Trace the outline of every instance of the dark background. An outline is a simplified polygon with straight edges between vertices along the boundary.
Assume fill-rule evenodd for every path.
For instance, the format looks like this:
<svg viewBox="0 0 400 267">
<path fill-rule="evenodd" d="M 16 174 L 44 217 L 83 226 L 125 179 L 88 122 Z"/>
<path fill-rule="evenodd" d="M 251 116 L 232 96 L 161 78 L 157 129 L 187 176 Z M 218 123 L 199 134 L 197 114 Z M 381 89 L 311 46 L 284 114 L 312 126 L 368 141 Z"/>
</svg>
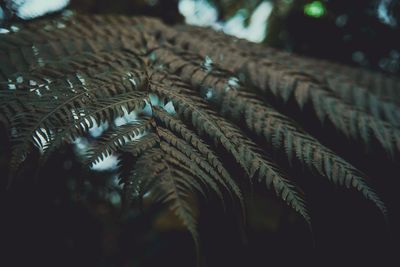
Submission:
<svg viewBox="0 0 400 267">
<path fill-rule="evenodd" d="M 113 184 L 111 172 L 88 172 L 75 156 L 72 147 L 67 146 L 61 149 L 40 172 L 34 175 L 38 155 L 30 155 L 26 168 L 10 189 L 6 189 L 8 158 L 10 151 L 6 130 L 1 128 L 0 136 L 0 266 L 194 266 L 196 261 L 191 238 L 179 222 L 163 206 L 153 205 L 136 206 L 127 213 L 121 213 L 119 202 L 111 198 L 121 190 Z M 332 125 L 319 126 L 310 109 L 309 114 L 300 117 L 298 110 L 289 110 L 308 130 L 369 176 L 373 185 L 386 203 L 390 213 L 389 224 L 385 223 L 382 216 L 370 203 L 354 192 L 335 187 L 298 166 L 291 167 L 290 172 L 306 192 L 308 205 L 312 218 L 312 232 L 300 218 L 264 188 L 247 186 L 247 222 L 242 224 L 237 209 L 229 203 L 226 211 L 212 199 L 198 202 L 201 249 L 201 262 L 206 266 L 298 266 L 355 265 L 399 266 L 398 254 L 399 196 L 399 159 L 389 160 L 382 150 L 371 156 L 361 156 L 363 149 L 359 144 L 350 142 L 343 137 L 332 136 L 335 130 Z M 319 18 L 306 15 L 303 6 L 311 1 L 283 1 L 274 1 L 274 8 L 269 19 L 265 44 L 301 54 L 335 61 L 395 75 L 399 74 L 399 26 L 400 6 L 399 1 L 341 0 L 321 1 L 325 9 L 325 14 Z M 183 23 L 184 19 L 179 13 L 177 0 L 152 1 L 113 1 L 75 0 L 67 7 L 82 12 L 158 16 L 168 24 Z M 257 4 L 244 5 L 244 1 L 214 1 L 221 20 L 226 20 L 240 8 L 246 8 L 251 12 Z M 8 27 L 20 19 L 17 15 L 18 5 L 9 1 L 2 1 L 3 27 Z M 385 1 L 387 21 L 381 20 L 377 12 L 381 3 Z"/>
</svg>

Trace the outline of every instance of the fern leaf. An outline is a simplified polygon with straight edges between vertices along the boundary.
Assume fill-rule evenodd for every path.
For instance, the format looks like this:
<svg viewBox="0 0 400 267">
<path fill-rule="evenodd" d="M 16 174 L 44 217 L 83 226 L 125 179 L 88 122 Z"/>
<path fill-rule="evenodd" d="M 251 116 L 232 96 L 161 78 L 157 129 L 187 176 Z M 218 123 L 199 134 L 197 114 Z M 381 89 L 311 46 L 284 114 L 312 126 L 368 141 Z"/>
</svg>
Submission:
<svg viewBox="0 0 400 267">
<path fill-rule="evenodd" d="M 118 128 L 105 133 L 97 140 L 97 144 L 92 149 L 88 151 L 88 162 L 92 164 L 102 160 L 107 156 L 120 149 L 126 145 L 133 141 L 137 138 L 141 139 L 141 135 L 145 135 L 152 127 L 152 120 L 142 120 L 134 123 L 119 126 Z M 142 150 L 142 143 L 140 142 L 136 142 L 134 147 L 138 150 Z M 143 145 L 147 148 L 147 144 L 146 141 Z"/>
<path fill-rule="evenodd" d="M 219 172 L 211 176 L 214 177 L 230 192 L 232 191 L 235 195 L 240 200 L 242 207 L 244 206 L 243 201 L 241 190 L 220 161 L 210 148 L 193 132 L 188 129 L 185 125 L 161 109 L 157 108 L 153 108 L 153 114 L 156 119 L 163 123 L 169 130 L 174 132 L 182 138 L 202 155 L 203 159 L 208 162 L 208 166 L 206 168 L 213 172 Z"/>
<path fill-rule="evenodd" d="M 261 180 L 265 180 L 268 186 L 274 188 L 277 195 L 285 198 L 283 199 L 309 222 L 309 217 L 304 205 L 304 201 L 289 182 L 289 180 L 283 177 L 283 171 L 279 170 L 278 166 L 255 151 L 257 146 L 248 139 L 236 128 L 209 110 L 210 109 L 203 110 L 202 107 L 207 107 L 207 104 L 203 100 L 192 95 L 190 98 L 182 93 L 178 94 L 179 91 L 185 91 L 183 83 L 176 83 L 166 78 L 162 79 L 158 78 L 157 80 L 162 80 L 165 84 L 160 84 L 150 81 L 150 88 L 156 93 L 164 96 L 169 99 L 175 104 L 178 114 L 193 124 L 200 133 L 205 133 L 216 142 L 220 143 L 236 160 L 240 164 L 250 177 L 256 176 Z M 284 197 L 288 194 L 290 197 Z M 168 86 L 168 90 L 164 89 Z"/>
<path fill-rule="evenodd" d="M 242 50 L 235 47 L 229 50 L 221 43 L 209 47 L 200 45 L 201 35 L 181 34 L 167 32 L 164 39 L 172 40 L 183 48 L 190 43 L 191 51 L 198 53 L 204 58 L 206 56 L 211 56 L 216 59 L 223 68 L 234 73 L 245 75 L 246 82 L 250 84 L 261 94 L 267 94 L 271 93 L 276 98 L 286 102 L 292 94 L 299 106 L 309 103 L 313 106 L 316 114 L 322 123 L 325 118 L 329 119 L 339 131 L 355 140 L 361 139 L 367 148 L 370 141 L 361 134 L 362 129 L 349 118 L 354 117 L 365 122 L 363 126 L 367 128 L 370 135 L 374 137 L 391 157 L 395 153 L 399 152 L 393 140 L 395 135 L 397 135 L 399 130 L 394 126 L 348 104 L 337 96 L 325 83 L 306 72 L 300 72 L 282 64 L 275 60 L 265 58 L 258 60 Z M 383 139 L 379 133 L 378 125 L 383 128 L 389 139 Z M 303 92 L 305 87 L 309 87 L 307 95 L 296 93 L 297 89 Z M 220 57 L 230 59 L 228 60 L 219 60 Z M 357 131 L 348 131 L 352 127 Z M 300 94 L 301 98 L 297 98 Z"/>
<path fill-rule="evenodd" d="M 244 211 L 244 201 L 238 179 L 231 171 L 231 164 L 241 168 L 247 181 L 262 183 L 310 223 L 302 191 L 283 167 L 285 163 L 277 164 L 273 156 L 279 156 L 279 162 L 285 158 L 292 167 L 307 168 L 313 176 L 322 177 L 337 185 L 356 190 L 373 203 L 385 214 L 387 209 L 375 191 L 368 186 L 363 173 L 304 129 L 282 109 L 287 105 L 306 113 L 305 106 L 313 108 L 313 113 L 321 121 L 317 125 L 322 128 L 326 119 L 339 131 L 331 135 L 335 138 L 345 135 L 368 146 L 375 142 L 395 158 L 400 150 L 399 107 L 398 80 L 317 60 L 309 59 L 253 44 L 202 28 L 187 26 L 169 27 L 154 19 L 117 16 L 92 16 L 78 15 L 66 21 L 63 28 L 56 28 L 57 18 L 40 20 L 22 25 L 21 31 L 0 35 L 0 121 L 8 126 L 12 146 L 11 173 L 15 176 L 26 156 L 36 147 L 41 150 L 40 165 L 64 143 L 85 135 L 96 124 L 107 123 L 111 127 L 94 141 L 87 158 L 88 163 L 97 162 L 113 152 L 120 156 L 120 181 L 123 185 L 123 206 L 130 208 L 131 201 L 143 199 L 147 193 L 152 200 L 162 201 L 176 214 L 191 233 L 198 249 L 199 242 L 194 201 L 198 194 L 206 198 L 210 193 L 217 194 L 223 203 L 226 192 L 239 200 Z M 120 125 L 114 121 L 131 112 L 139 113 L 137 122 Z"/>
<path fill-rule="evenodd" d="M 230 74 L 225 72 L 225 75 L 221 75 L 222 70 L 218 70 L 212 71 L 206 74 L 200 70 L 200 65 L 199 58 L 194 55 L 180 52 L 182 56 L 178 57 L 172 50 L 158 50 L 159 60 L 167 63 L 172 72 L 176 72 L 179 69 L 181 76 L 201 90 L 201 87 L 212 88 L 214 97 L 210 100 L 222 109 L 222 113 L 238 122 L 245 120 L 248 129 L 264 137 L 267 142 L 278 151 L 285 151 L 289 163 L 293 158 L 294 153 L 297 159 L 311 170 L 315 170 L 321 175 L 333 182 L 344 186 L 344 177 L 349 180 L 349 184 L 365 195 L 367 199 L 373 201 L 386 217 L 386 209 L 382 202 L 368 185 L 361 178 L 358 170 L 338 156 L 332 151 L 321 144 L 313 137 L 306 133 L 294 122 L 289 118 L 273 109 L 260 100 L 259 101 L 257 96 L 249 92 L 246 92 L 243 86 L 237 83 L 235 90 L 229 90 L 229 78 Z M 332 164 L 334 164 L 337 172 L 333 173 Z"/>
<path fill-rule="evenodd" d="M 197 249 L 199 245 L 195 214 L 189 202 L 191 194 L 194 190 L 198 190 L 200 187 L 195 180 L 193 180 L 192 175 L 181 169 L 174 167 L 178 165 L 174 160 L 170 160 L 160 148 L 152 148 L 144 153 L 142 157 L 140 157 L 135 166 L 135 171 L 131 186 L 137 189 L 139 196 L 143 196 L 146 191 L 147 193 L 149 188 L 153 188 L 151 192 L 156 200 L 167 203 L 169 207 L 179 218 L 191 233 Z M 168 149 L 169 145 L 164 144 L 163 147 L 170 156 L 176 156 L 175 152 Z M 157 181 L 156 186 L 151 186 Z"/>
</svg>

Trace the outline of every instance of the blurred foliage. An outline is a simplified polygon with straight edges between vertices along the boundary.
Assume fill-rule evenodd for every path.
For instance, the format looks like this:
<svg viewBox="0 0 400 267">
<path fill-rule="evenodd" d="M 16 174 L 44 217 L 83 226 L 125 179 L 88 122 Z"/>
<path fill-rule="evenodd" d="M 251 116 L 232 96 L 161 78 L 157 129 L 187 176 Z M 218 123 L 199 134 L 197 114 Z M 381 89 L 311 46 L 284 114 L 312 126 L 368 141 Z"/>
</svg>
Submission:
<svg viewBox="0 0 400 267">
<path fill-rule="evenodd" d="M 400 30 L 399 26 L 400 18 L 400 0 L 323 0 L 319 1 L 311 0 L 270 0 L 275 4 L 267 25 L 266 44 L 289 51 L 315 57 L 322 58 L 371 69 L 397 74 L 400 70 Z M 222 21 L 226 21 L 240 10 L 246 15 L 246 23 L 261 1 L 223 0 L 208 0 L 214 4 L 218 10 L 219 17 Z"/>
<path fill-rule="evenodd" d="M 248 22 L 249 17 L 250 19 L 250 14 L 256 9 L 259 4 L 263 2 L 263 0 L 210 0 L 208 1 L 212 4 L 217 8 L 220 20 L 227 20 L 233 16 L 240 10 L 245 11 L 243 12 L 247 15 L 245 22 L 249 23 Z"/>
<path fill-rule="evenodd" d="M 300 0 L 296 1 L 276 0 L 274 9 L 269 20 L 267 38 L 265 42 L 269 45 L 298 53 L 364 67 L 391 73 L 399 73 L 400 69 L 399 61 L 400 53 L 400 30 L 398 22 L 400 18 L 400 1 L 396 0 L 391 1 L 363 0 L 342 1 L 338 0 L 322 1 L 308 1 Z M 326 12 L 322 17 L 308 16 L 304 9 L 311 3 L 319 2 L 325 8 Z M 382 2 L 387 2 L 387 6 L 383 6 Z"/>
<path fill-rule="evenodd" d="M 400 40 L 399 36 L 400 0 L 323 0 L 319 1 L 311 0 L 270 0 L 274 6 L 272 13 L 268 21 L 266 44 L 289 51 L 315 57 L 322 58 L 390 73 L 400 73 Z M 160 17 L 168 23 L 182 23 L 183 19 L 177 8 L 179 0 L 165 0 L 161 1 L 151 0 L 122 1 L 90 0 L 72 0 L 71 8 L 91 13 L 109 13 L 142 14 Z M 217 9 L 219 21 L 227 21 L 239 12 L 244 16 L 244 22 L 248 25 L 251 15 L 263 0 L 206 0 Z"/>
<path fill-rule="evenodd" d="M 106 0 L 71 0 L 71 8 L 87 13 L 95 13 L 102 14 L 106 13 L 111 14 L 146 15 L 160 18 L 165 22 L 170 24 L 183 22 L 183 18 L 178 11 L 178 4 L 179 0 L 112 0 L 114 1 Z"/>
<path fill-rule="evenodd" d="M 314 17 L 318 18 L 324 15 L 326 11 L 324 5 L 319 1 L 313 1 L 315 2 L 308 3 L 304 5 L 304 13 L 308 16 Z"/>
<path fill-rule="evenodd" d="M 267 24 L 267 36 L 265 42 L 268 45 L 294 52 L 315 57 L 324 58 L 344 63 L 397 74 L 400 70 L 400 32 L 399 28 L 400 16 L 400 0 L 324 0 L 318 1 L 310 0 L 198 0 L 208 2 L 217 9 L 219 20 L 223 23 L 239 13 L 244 16 L 244 23 L 248 24 L 252 13 L 264 1 L 273 2 L 274 7 Z M 71 0 L 69 8 L 86 13 L 144 15 L 159 17 L 168 24 L 183 23 L 183 18 L 178 9 L 179 0 Z M 0 5 L 3 16 L 8 19 L 17 19 L 16 14 L 18 7 L 32 0 L 1 0 Z"/>
<path fill-rule="evenodd" d="M 114 1 L 106 0 L 69 0 L 69 3 L 68 8 L 84 13 L 97 14 L 115 14 L 138 15 L 143 15 L 157 17 L 161 18 L 165 23 L 179 23 L 184 21 L 178 10 L 178 4 L 179 0 L 113 0 Z M 3 10 L 5 19 L 10 20 L 16 20 L 20 19 L 18 16 L 18 11 L 27 4 L 30 3 L 37 6 L 40 4 L 44 9 L 57 5 L 56 2 L 68 2 L 67 0 L 60 1 L 52 0 L 47 3 L 43 1 L 31 0 L 0 0 L 0 8 Z M 33 19 L 36 16 L 32 16 Z"/>
</svg>

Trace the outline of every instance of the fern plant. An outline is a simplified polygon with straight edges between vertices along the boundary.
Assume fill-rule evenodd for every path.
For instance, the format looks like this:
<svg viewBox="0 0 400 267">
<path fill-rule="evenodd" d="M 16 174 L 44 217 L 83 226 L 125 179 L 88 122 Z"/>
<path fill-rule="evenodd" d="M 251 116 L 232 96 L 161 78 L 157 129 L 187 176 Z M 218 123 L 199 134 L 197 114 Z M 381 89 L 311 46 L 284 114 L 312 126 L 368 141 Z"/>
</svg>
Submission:
<svg viewBox="0 0 400 267">
<path fill-rule="evenodd" d="M 304 192 L 276 157 L 283 157 L 287 163 L 299 164 L 317 177 L 359 192 L 386 216 L 387 212 L 385 205 L 368 183 L 364 174 L 302 126 L 298 118 L 287 112 L 286 108 L 296 108 L 301 113 L 307 114 L 307 106 L 319 120 L 321 127 L 328 122 L 335 127 L 337 135 L 361 142 L 367 153 L 375 153 L 381 149 L 386 151 L 388 160 L 397 160 L 400 148 L 400 109 L 398 105 L 398 83 L 395 79 L 348 68 L 316 60 L 310 60 L 253 44 L 204 29 L 187 26 L 167 27 L 157 20 L 144 17 L 102 16 L 76 15 L 38 21 L 22 25 L 18 31 L 0 35 L 0 100 L 0 121 L 7 126 L 12 146 L 9 171 L 9 187 L 20 174 L 24 162 L 35 149 L 41 153 L 38 169 L 43 165 L 62 144 L 72 142 L 96 127 L 104 127 L 95 145 L 86 152 L 84 162 L 88 167 L 112 155 L 132 155 L 131 160 L 121 160 L 120 182 L 123 186 L 123 205 L 129 208 L 131 202 L 148 194 L 153 201 L 167 203 L 191 233 L 197 246 L 196 214 L 191 203 L 198 196 L 217 195 L 223 203 L 228 195 L 244 209 L 241 183 L 263 184 L 285 202 L 311 225 L 312 220 L 306 207 Z M 387 83 L 391 94 L 378 92 L 364 82 L 364 77 Z M 230 170 L 233 165 L 239 165 L 246 177 L 237 176 Z"/>
</svg>

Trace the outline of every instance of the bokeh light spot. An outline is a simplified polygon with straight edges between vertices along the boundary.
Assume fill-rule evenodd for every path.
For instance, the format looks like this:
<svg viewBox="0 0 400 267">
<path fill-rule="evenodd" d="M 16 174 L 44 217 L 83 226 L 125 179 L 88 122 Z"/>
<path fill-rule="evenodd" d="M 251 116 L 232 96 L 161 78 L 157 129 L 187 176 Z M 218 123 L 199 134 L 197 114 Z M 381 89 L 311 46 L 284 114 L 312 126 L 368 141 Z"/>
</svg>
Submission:
<svg viewBox="0 0 400 267">
<path fill-rule="evenodd" d="M 319 1 L 316 1 L 309 3 L 304 6 L 304 13 L 308 16 L 318 18 L 324 15 L 326 12 L 325 6 Z"/>
</svg>

